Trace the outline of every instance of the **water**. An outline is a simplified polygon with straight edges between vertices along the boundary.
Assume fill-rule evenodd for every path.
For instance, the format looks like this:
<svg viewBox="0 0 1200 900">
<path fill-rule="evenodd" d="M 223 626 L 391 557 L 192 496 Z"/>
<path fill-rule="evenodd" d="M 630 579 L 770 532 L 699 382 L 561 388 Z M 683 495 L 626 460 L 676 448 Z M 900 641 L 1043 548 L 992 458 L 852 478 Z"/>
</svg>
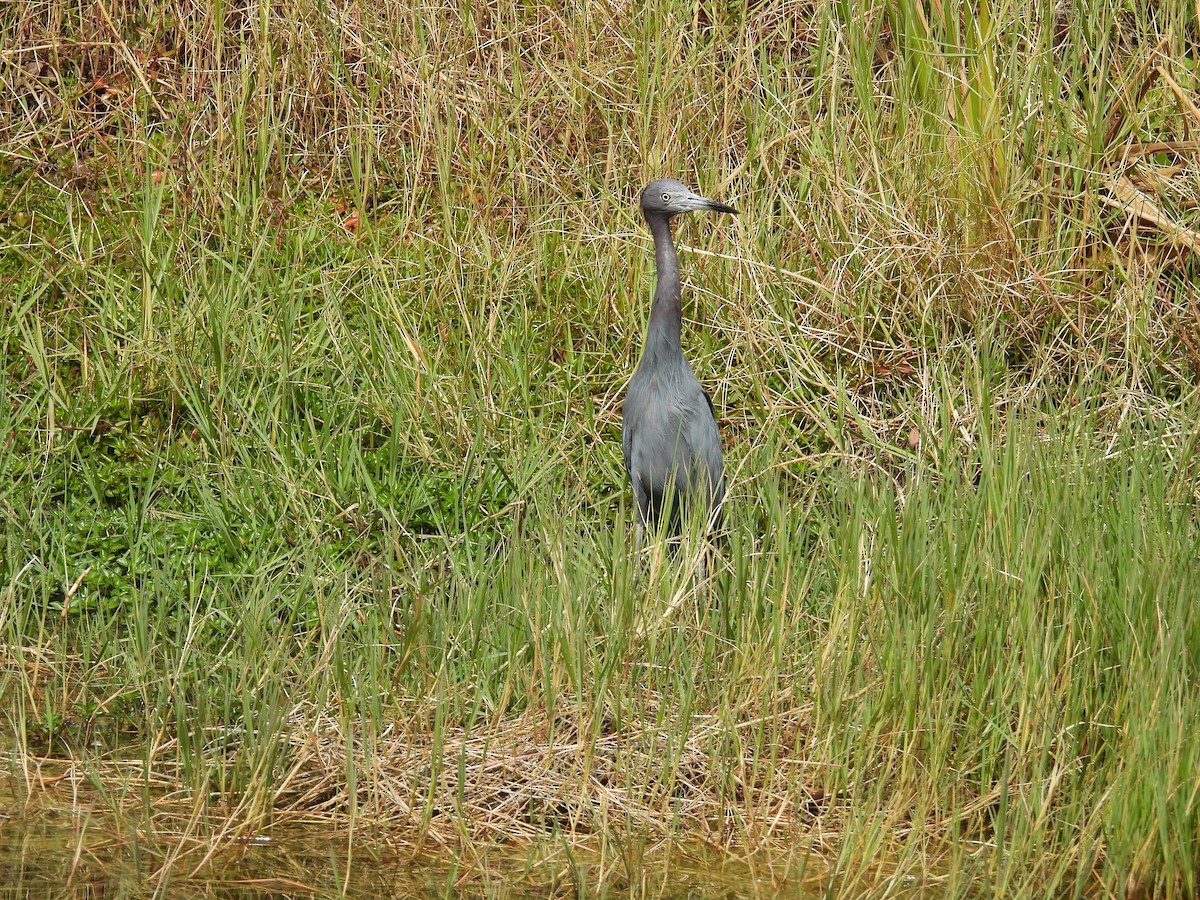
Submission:
<svg viewBox="0 0 1200 900">
<path fill-rule="evenodd" d="M 646 896 L 667 898 L 812 897 L 814 886 L 804 877 L 802 860 L 757 867 L 708 849 L 664 851 L 638 846 L 603 855 L 552 841 L 535 847 L 471 846 L 468 852 L 427 846 L 418 849 L 412 842 L 318 825 L 277 825 L 264 832 L 241 837 L 220 834 L 221 818 L 210 811 L 200 828 L 201 817 L 181 815 L 187 799 L 126 784 L 118 791 L 72 778 L 60 763 L 57 771 L 32 778 L 10 766 L 0 789 L 0 881 L 4 896 L 89 898 L 142 897 L 196 898 L 351 897 L 392 898 L 471 897 Z"/>
</svg>

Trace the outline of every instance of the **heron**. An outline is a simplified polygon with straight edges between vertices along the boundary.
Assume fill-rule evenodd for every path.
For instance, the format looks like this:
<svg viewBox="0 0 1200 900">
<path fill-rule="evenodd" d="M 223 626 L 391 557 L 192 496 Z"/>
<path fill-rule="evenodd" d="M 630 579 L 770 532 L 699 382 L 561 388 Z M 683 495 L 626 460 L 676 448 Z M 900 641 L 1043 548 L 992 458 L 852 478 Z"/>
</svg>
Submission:
<svg viewBox="0 0 1200 900">
<path fill-rule="evenodd" d="M 643 529 L 664 530 L 667 537 L 678 537 L 687 518 L 702 514 L 713 527 L 718 523 L 725 492 L 721 438 L 711 398 L 699 383 L 681 345 L 681 289 L 678 259 L 672 238 L 671 218 L 678 214 L 706 210 L 736 215 L 734 207 L 702 197 L 675 179 L 653 180 L 641 193 L 640 208 L 654 240 L 657 282 L 642 355 L 626 392 L 622 419 L 622 451 L 637 507 L 637 542 L 640 547 Z"/>
</svg>

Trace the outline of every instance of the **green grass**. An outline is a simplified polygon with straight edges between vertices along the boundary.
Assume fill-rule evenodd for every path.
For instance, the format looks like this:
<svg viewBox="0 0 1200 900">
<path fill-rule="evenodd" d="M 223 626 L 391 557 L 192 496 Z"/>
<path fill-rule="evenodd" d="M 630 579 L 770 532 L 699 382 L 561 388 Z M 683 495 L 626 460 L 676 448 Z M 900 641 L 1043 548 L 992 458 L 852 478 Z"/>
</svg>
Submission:
<svg viewBox="0 0 1200 900">
<path fill-rule="evenodd" d="M 1195 434 L 1200 323 L 1195 298 L 1195 116 L 1171 85 L 1196 102 L 1195 9 L 1076 4 L 1056 18 L 1025 2 L 950 7 L 765 4 L 738 11 L 674 1 L 606 12 L 496 3 L 447 9 L 315 4 L 107 4 L 110 22 L 48 0 L 0 13 L 0 167 L 0 624 L 2 696 L 22 786 L 37 759 L 71 760 L 162 882 L 189 878 L 247 834 L 296 822 L 361 832 L 364 846 L 441 847 L 462 877 L 494 890 L 487 848 L 565 847 L 637 884 L 645 847 L 707 845 L 747 860 L 814 855 L 808 872 L 833 894 L 918 889 L 952 896 L 1193 895 L 1200 868 L 1199 526 Z M 731 491 L 715 577 L 697 584 L 687 554 L 636 558 L 619 445 L 620 396 L 638 355 L 654 267 L 632 200 L 655 174 L 675 174 L 743 211 L 735 222 L 680 222 L 688 351 L 721 416 Z M 1138 219 L 1109 202 L 1132 189 L 1159 214 Z M 524 878 L 563 885 L 555 863 Z"/>
</svg>

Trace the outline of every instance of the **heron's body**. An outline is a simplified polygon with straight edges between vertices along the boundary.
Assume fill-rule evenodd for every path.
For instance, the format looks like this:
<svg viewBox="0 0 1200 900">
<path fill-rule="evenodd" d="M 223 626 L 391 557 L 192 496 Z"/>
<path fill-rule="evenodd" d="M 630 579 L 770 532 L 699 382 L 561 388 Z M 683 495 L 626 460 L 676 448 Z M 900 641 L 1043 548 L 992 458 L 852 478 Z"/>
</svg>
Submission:
<svg viewBox="0 0 1200 900">
<path fill-rule="evenodd" d="M 725 493 L 721 439 L 710 398 L 702 388 L 681 348 L 681 293 L 678 263 L 670 229 L 670 216 L 687 211 L 706 209 L 734 213 L 733 208 L 701 198 L 676 181 L 662 180 L 651 183 L 642 194 L 642 209 L 654 238 L 657 275 L 657 284 L 642 357 L 628 388 L 624 404 L 622 439 L 624 461 L 637 505 L 639 525 L 655 529 L 664 527 L 669 535 L 678 534 L 684 521 L 698 513 L 715 522 Z"/>
</svg>

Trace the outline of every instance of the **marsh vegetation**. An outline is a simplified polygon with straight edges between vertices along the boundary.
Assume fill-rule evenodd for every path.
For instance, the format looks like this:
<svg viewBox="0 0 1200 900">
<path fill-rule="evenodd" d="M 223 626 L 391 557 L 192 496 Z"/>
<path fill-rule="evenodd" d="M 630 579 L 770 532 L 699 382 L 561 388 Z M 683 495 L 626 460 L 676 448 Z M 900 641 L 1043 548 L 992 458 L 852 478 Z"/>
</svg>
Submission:
<svg viewBox="0 0 1200 900">
<path fill-rule="evenodd" d="M 837 894 L 1193 896 L 1200 873 L 1200 539 L 1196 442 L 1200 364 L 1197 13 L 1189 3 L 840 3 L 462 4 L 29 0 L 0 10 L 0 671 L 9 784 L 21 804 L 89 798 L 71 853 L 95 861 L 116 839 L 148 892 L 199 882 L 253 838 L 305 828 L 363 853 L 437 855 L 458 888 L 670 892 L 652 861 L 695 847 L 756 868 L 746 893 L 811 881 Z M 654 275 L 650 244 L 634 205 L 638 188 L 666 173 L 742 210 L 735 224 L 680 223 L 687 351 L 721 418 L 729 485 L 725 541 L 711 582 L 696 586 L 683 557 L 632 554 L 632 513 L 620 455 L 620 396 L 637 360 Z"/>
</svg>

